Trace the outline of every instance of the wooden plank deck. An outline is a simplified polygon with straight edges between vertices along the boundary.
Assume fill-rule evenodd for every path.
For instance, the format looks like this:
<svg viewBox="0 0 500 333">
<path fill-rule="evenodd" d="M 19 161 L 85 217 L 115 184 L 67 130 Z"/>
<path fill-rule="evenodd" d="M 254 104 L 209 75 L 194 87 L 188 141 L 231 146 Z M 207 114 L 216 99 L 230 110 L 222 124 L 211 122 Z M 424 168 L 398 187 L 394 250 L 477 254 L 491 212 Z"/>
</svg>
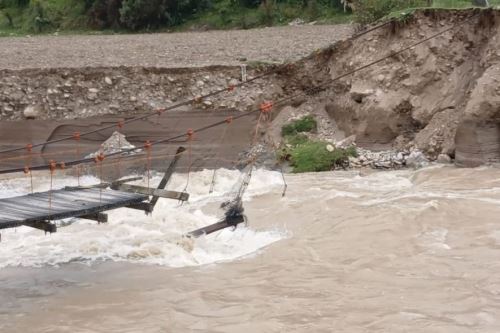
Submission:
<svg viewBox="0 0 500 333">
<path fill-rule="evenodd" d="M 11 228 L 40 221 L 57 220 L 72 217 L 78 217 L 100 212 L 142 202 L 149 198 L 145 195 L 108 189 L 90 188 L 71 188 L 69 189 L 56 190 L 49 192 L 44 192 L 9 198 L 0 199 L 0 229 Z M 51 203 L 49 207 L 49 196 L 51 196 Z"/>
</svg>

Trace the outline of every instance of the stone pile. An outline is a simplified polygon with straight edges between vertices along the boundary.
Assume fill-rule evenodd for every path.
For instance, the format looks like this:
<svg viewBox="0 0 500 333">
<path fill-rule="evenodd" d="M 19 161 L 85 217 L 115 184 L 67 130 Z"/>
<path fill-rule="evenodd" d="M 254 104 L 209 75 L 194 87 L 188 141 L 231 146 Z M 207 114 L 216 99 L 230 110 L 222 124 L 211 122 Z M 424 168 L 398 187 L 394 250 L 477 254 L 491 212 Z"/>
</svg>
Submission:
<svg viewBox="0 0 500 333">
<path fill-rule="evenodd" d="M 357 148 L 358 157 L 349 157 L 350 166 L 354 168 L 364 167 L 368 167 L 376 169 L 398 169 L 404 167 L 406 164 L 406 159 L 409 155 L 408 152 L 387 151 L 375 152 L 361 148 Z"/>
<path fill-rule="evenodd" d="M 431 162 L 425 155 L 425 154 L 417 149 L 410 151 L 396 151 L 392 150 L 375 152 L 361 148 L 357 148 L 358 157 L 349 157 L 350 166 L 354 168 L 368 167 L 375 169 L 389 169 L 412 168 L 416 169 L 427 166 Z M 440 154 L 435 162 L 442 164 L 448 164 L 452 162 L 452 160 L 448 155 Z"/>
</svg>

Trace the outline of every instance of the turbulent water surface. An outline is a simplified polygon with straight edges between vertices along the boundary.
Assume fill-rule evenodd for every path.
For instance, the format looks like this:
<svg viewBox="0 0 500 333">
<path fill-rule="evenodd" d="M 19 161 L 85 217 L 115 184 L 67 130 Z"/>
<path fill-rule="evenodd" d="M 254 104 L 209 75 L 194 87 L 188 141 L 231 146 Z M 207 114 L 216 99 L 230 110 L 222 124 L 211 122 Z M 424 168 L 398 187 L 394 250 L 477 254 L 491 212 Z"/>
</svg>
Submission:
<svg viewBox="0 0 500 333">
<path fill-rule="evenodd" d="M 282 197 L 283 186 L 281 174 L 268 171 L 256 171 L 244 201 L 249 224 L 234 231 L 226 230 L 189 243 L 180 237 L 185 232 L 213 222 L 221 215 L 218 204 L 230 198 L 239 175 L 237 171 L 219 170 L 214 194 L 208 194 L 213 172 L 205 171 L 191 175 L 187 189 L 192 195 L 191 203 L 180 206 L 177 202 L 161 200 L 152 216 L 126 209 L 111 211 L 108 224 L 67 220 L 57 233 L 46 236 L 40 231 L 23 228 L 3 232 L 0 247 L 0 332 L 305 332 L 500 332 L 500 171 L 494 168 L 458 169 L 451 167 L 430 167 L 416 171 L 368 172 L 341 172 L 287 175 L 288 188 L 286 196 Z M 14 179 L 0 182 L 0 197 L 26 193 L 28 189 L 26 179 Z M 185 176 L 177 176 L 170 187 L 183 190 L 187 180 Z M 36 191 L 47 189 L 48 179 L 35 178 Z M 56 180 L 56 187 L 76 181 L 67 178 Z M 85 182 L 91 183 L 98 180 L 87 178 Z"/>
</svg>

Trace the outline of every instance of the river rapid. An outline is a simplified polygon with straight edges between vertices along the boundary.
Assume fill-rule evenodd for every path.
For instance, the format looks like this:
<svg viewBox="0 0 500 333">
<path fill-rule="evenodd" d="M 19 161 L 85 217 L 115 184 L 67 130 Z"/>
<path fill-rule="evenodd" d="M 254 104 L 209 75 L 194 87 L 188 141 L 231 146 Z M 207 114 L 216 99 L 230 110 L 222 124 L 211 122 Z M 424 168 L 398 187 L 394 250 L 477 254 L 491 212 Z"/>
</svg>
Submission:
<svg viewBox="0 0 500 333">
<path fill-rule="evenodd" d="M 248 226 L 216 233 L 190 243 L 180 238 L 183 233 L 214 222 L 222 215 L 217 205 L 233 196 L 239 171 L 218 170 L 214 194 L 208 194 L 213 172 L 206 170 L 191 174 L 187 190 L 192 194 L 190 202 L 183 205 L 162 199 L 151 217 L 129 209 L 110 211 L 108 224 L 69 220 L 53 235 L 24 227 L 2 232 L 0 247 L 0 332 L 381 332 L 500 332 L 500 170 L 496 168 L 459 169 L 449 166 L 432 166 L 425 169 L 381 172 L 355 171 L 286 175 L 288 190 L 283 198 L 283 177 L 277 172 L 256 170 L 245 198 L 245 207 L 249 222 Z M 0 181 L 0 198 L 29 192 L 29 183 L 25 178 Z M 182 190 L 187 182 L 186 175 L 176 175 L 168 188 Z M 33 180 L 37 191 L 46 190 L 50 180 L 38 177 Z M 54 187 L 76 183 L 76 179 L 58 177 Z M 98 181 L 88 176 L 83 182 L 92 183 Z M 150 184 L 160 181 L 160 175 L 155 175 Z"/>
</svg>

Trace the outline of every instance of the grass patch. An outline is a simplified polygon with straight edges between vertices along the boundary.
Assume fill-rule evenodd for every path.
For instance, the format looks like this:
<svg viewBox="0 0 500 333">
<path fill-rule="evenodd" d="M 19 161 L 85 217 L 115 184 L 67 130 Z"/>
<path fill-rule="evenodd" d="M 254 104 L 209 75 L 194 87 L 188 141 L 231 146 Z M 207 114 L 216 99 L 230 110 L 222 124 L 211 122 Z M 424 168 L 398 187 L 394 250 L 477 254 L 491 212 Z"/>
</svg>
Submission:
<svg viewBox="0 0 500 333">
<path fill-rule="evenodd" d="M 292 151 L 290 160 L 293 167 L 293 173 L 311 172 L 328 171 L 340 167 L 344 168 L 348 161 L 349 156 L 357 156 L 355 148 L 351 147 L 347 149 L 335 148 L 331 152 L 327 148 L 329 143 L 321 141 L 309 141 L 300 145 L 299 145 Z"/>
<path fill-rule="evenodd" d="M 349 147 L 345 149 L 335 148 L 331 151 L 327 147 L 332 144 L 323 141 L 311 140 L 303 133 L 285 136 L 283 143 L 277 152 L 277 157 L 280 162 L 288 161 L 293 168 L 294 173 L 327 171 L 339 168 L 345 168 L 348 164 L 348 160 L 350 156 L 357 157 L 357 152 L 355 147 Z"/>
<path fill-rule="evenodd" d="M 317 122 L 313 116 L 308 115 L 284 125 L 282 128 L 282 135 L 283 137 L 296 135 L 297 133 L 312 132 L 316 131 L 317 127 Z"/>
</svg>

